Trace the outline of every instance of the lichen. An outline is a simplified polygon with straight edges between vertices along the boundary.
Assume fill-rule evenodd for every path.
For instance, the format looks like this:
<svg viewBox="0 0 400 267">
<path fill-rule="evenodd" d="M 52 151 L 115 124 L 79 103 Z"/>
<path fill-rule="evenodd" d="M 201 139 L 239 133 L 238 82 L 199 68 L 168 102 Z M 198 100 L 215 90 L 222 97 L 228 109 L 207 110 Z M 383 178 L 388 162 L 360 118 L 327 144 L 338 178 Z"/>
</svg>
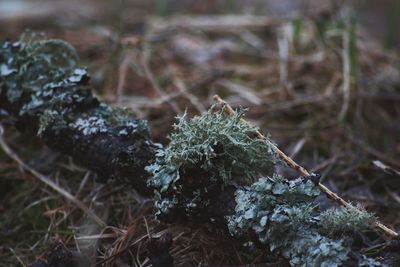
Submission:
<svg viewBox="0 0 400 267">
<path fill-rule="evenodd" d="M 26 32 L 17 43 L 6 42 L 2 44 L 0 59 L 0 85 L 5 88 L 8 105 L 21 105 L 17 115 L 22 118 L 36 119 L 39 121 L 38 134 L 44 138 L 46 131 L 56 131 L 66 127 L 83 133 L 83 135 L 92 136 L 99 134 L 114 133 L 114 130 L 118 130 L 119 135 L 129 138 L 136 134 L 149 138 L 149 130 L 146 122 L 134 119 L 133 113 L 127 109 L 113 108 L 99 101 L 92 96 L 88 86 L 89 76 L 86 69 L 77 66 L 78 58 L 76 50 L 69 44 L 61 40 L 48 39 L 41 34 Z"/>
<path fill-rule="evenodd" d="M 329 209 L 325 211 L 320 214 L 320 221 L 319 223 L 324 230 L 328 233 L 332 235 L 336 233 L 345 232 L 352 232 L 361 231 L 369 228 L 377 221 L 374 215 L 366 211 L 359 205 L 357 207 L 350 205 L 349 206 Z"/>
<path fill-rule="evenodd" d="M 257 139 L 253 136 L 258 129 L 240 122 L 241 118 L 245 115 L 245 110 L 241 109 L 233 116 L 226 117 L 224 110 L 216 111 L 213 106 L 211 109 L 201 116 L 196 116 L 189 120 L 184 115 L 178 118 L 178 123 L 173 126 L 174 130 L 171 136 L 171 142 L 166 150 L 164 159 L 167 164 L 174 167 L 178 170 L 181 168 L 190 168 L 194 166 L 198 166 L 205 171 L 209 171 L 214 175 L 219 177 L 227 184 L 237 183 L 238 184 L 248 184 L 254 181 L 260 174 L 267 175 L 272 175 L 275 171 L 275 167 L 277 160 L 274 149 L 263 140 Z"/>
<path fill-rule="evenodd" d="M 207 196 L 227 185 L 243 185 L 250 184 L 261 175 L 272 175 L 275 171 L 275 166 L 279 161 L 274 150 L 267 141 L 253 138 L 257 128 L 242 123 L 240 119 L 244 116 L 245 110 L 239 110 L 236 115 L 227 117 L 222 109 L 218 111 L 213 106 L 209 111 L 200 116 L 196 116 L 189 120 L 186 115 L 178 118 L 178 123 L 173 126 L 174 130 L 170 137 L 171 141 L 168 147 L 164 150 L 159 150 L 157 154 L 157 162 L 146 169 L 153 175 L 148 181 L 148 185 L 167 198 L 172 194 L 177 197 L 176 205 L 178 209 L 184 209 L 186 214 L 194 214 L 208 205 Z M 170 209 L 164 209 L 163 212 L 170 212 Z"/>
<path fill-rule="evenodd" d="M 275 173 L 275 165 L 279 163 L 275 150 L 266 140 L 253 139 L 256 129 L 240 122 L 245 110 L 240 110 L 233 116 L 224 116 L 224 110 L 217 111 L 214 106 L 206 113 L 188 120 L 185 115 L 178 118 L 169 146 L 165 149 L 151 142 L 149 128 L 145 121 L 133 119 L 133 113 L 129 110 L 111 107 L 97 100 L 88 89 L 88 76 L 85 69 L 77 67 L 78 58 L 75 49 L 61 40 L 49 40 L 34 34 L 25 34 L 18 43 L 5 42 L 0 45 L 0 105 L 14 116 L 21 127 L 30 127 L 50 146 L 73 157 L 107 179 L 117 179 L 131 184 L 142 193 L 154 188 L 156 217 L 163 220 L 181 216 L 196 218 L 204 215 L 211 222 L 223 221 L 232 235 L 249 241 L 255 238 L 272 252 L 286 257 L 292 266 L 337 266 L 345 264 L 353 253 L 359 266 L 384 266 L 377 261 L 352 250 L 353 233 L 368 228 L 374 221 L 374 217 L 364 211 L 358 212 L 353 207 L 330 209 L 321 213 L 317 199 L 320 192 L 311 178 L 303 177 L 289 181 Z M 215 213 L 206 214 L 215 206 L 217 212 L 230 210 L 222 215 Z M 220 203 L 212 203 L 216 196 L 223 196 Z M 156 162 L 153 155 L 157 148 Z"/>
<path fill-rule="evenodd" d="M 263 242 L 267 239 L 269 235 L 266 227 L 267 223 L 272 222 L 280 223 L 289 220 L 294 223 L 290 226 L 295 228 L 309 218 L 313 211 L 316 205 L 314 202 L 315 197 L 319 195 L 319 189 L 309 180 L 299 179 L 288 181 L 277 175 L 271 177 L 262 178 L 249 187 L 240 188 L 236 192 L 236 215 L 226 217 L 231 234 L 236 235 L 241 235 L 245 234 L 250 230 L 254 231 L 260 236 L 260 240 Z M 285 232 L 284 225 L 282 225 L 282 231 Z"/>
<path fill-rule="evenodd" d="M 63 116 L 72 110 L 75 106 L 83 103 L 88 90 L 87 83 L 89 79 L 86 70 L 81 68 L 76 68 L 78 57 L 76 51 L 72 46 L 61 40 L 46 39 L 43 35 L 27 32 L 21 36 L 20 41 L 15 43 L 6 42 L 2 44 L 1 50 L 0 63 L 2 69 L 0 83 L 6 92 L 7 102 L 14 106 L 22 105 L 18 112 L 19 117 L 33 117 L 39 120 L 45 111 L 54 110 Z M 41 127 L 41 135 L 45 127 Z M 46 122 L 46 117 L 41 120 Z"/>
<path fill-rule="evenodd" d="M 57 130 L 66 127 L 66 123 L 61 115 L 55 110 L 45 110 L 39 119 L 39 128 L 37 133 L 39 137 L 42 137 L 44 133 L 50 127 L 51 127 Z"/>
<path fill-rule="evenodd" d="M 155 193 L 155 205 L 154 205 L 156 209 L 155 216 L 163 216 L 163 214 L 167 214 L 177 205 L 178 201 L 174 196 L 171 198 L 166 198 L 157 193 Z"/>
<path fill-rule="evenodd" d="M 187 217 L 195 218 L 209 205 L 212 194 L 220 194 L 227 185 L 236 188 L 235 197 L 236 204 L 233 213 L 225 216 L 226 224 L 231 235 L 246 240 L 251 240 L 255 237 L 272 252 L 287 258 L 292 266 L 340 266 L 355 258 L 360 263 L 374 265 L 375 260 L 352 251 L 353 237 L 351 231 L 363 230 L 370 226 L 372 215 L 364 211 L 356 214 L 355 208 L 332 208 L 321 213 L 317 197 L 321 192 L 312 177 L 302 177 L 292 180 L 285 179 L 275 172 L 275 165 L 279 164 L 274 149 L 263 140 L 257 140 L 251 134 L 257 130 L 241 122 L 244 113 L 243 109 L 231 117 L 224 116 L 224 110 L 216 111 L 213 106 L 207 113 L 188 120 L 185 115 L 180 117 L 174 128 L 169 146 L 165 149 L 160 149 L 157 154 L 157 161 L 146 168 L 152 175 L 148 181 L 148 185 L 155 189 L 155 201 L 156 215 L 160 220 L 167 221 L 182 214 Z M 215 219 L 210 216 L 209 222 L 213 223 Z M 350 253 L 357 255 L 350 258 Z"/>
<path fill-rule="evenodd" d="M 100 180 L 117 179 L 122 182 L 133 184 L 144 192 L 149 192 L 146 185 L 146 180 L 148 173 L 144 171 L 144 167 L 153 161 L 155 146 L 151 141 L 149 128 L 146 121 L 135 119 L 132 112 L 126 109 L 112 107 L 98 100 L 91 92 L 89 83 L 90 79 L 86 69 L 78 66 L 78 56 L 76 50 L 69 44 L 61 40 L 48 39 L 43 35 L 28 32 L 22 35 L 18 42 L 0 42 L 0 107 L 8 112 L 14 119 L 15 124 L 20 130 L 36 132 L 43 141 L 52 148 L 72 156 L 82 164 L 99 174 Z"/>
<path fill-rule="evenodd" d="M 342 215 L 343 211 L 335 209 L 329 210 L 323 213 L 325 217 L 321 219 L 321 214 L 318 208 L 319 204 L 316 198 L 320 193 L 316 185 L 309 179 L 303 177 L 289 181 L 276 175 L 272 177 L 262 178 L 250 186 L 239 188 L 236 192 L 236 214 L 226 217 L 230 233 L 234 236 L 251 236 L 255 234 L 260 242 L 268 246 L 270 251 L 278 253 L 287 258 L 292 266 L 341 266 L 350 259 L 349 254 L 352 250 L 352 236 L 348 234 L 335 237 L 326 233 L 324 226 L 328 225 L 325 219 L 329 219 L 336 222 L 336 233 L 344 233 L 348 228 L 339 228 L 339 225 L 349 225 L 355 219 Z M 376 261 L 357 253 L 360 262 L 370 262 L 371 266 L 379 266 L 371 264 Z M 365 222 L 362 226 L 367 226 L 368 222 Z M 359 221 L 360 230 L 362 228 Z"/>
<path fill-rule="evenodd" d="M 92 117 L 85 118 L 81 118 L 81 117 L 77 118 L 74 122 L 70 123 L 69 126 L 70 127 L 77 130 L 82 132 L 83 135 L 91 135 L 99 133 L 104 133 L 108 131 L 107 127 L 106 127 L 104 119 L 99 117 L 91 116 Z"/>
</svg>

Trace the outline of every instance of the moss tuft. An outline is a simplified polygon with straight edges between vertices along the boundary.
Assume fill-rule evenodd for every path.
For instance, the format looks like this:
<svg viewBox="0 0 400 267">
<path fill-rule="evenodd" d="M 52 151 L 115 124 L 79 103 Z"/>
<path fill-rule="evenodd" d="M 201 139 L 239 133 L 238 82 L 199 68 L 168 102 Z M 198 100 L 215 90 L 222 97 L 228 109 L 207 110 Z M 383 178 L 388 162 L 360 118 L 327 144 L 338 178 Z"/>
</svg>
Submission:
<svg viewBox="0 0 400 267">
<path fill-rule="evenodd" d="M 330 234 L 345 232 L 354 232 L 368 229 L 372 227 L 376 221 L 376 219 L 374 215 L 366 211 L 361 207 L 348 206 L 346 207 L 332 208 L 325 211 L 321 213 L 319 223 L 324 230 L 325 231 Z"/>
</svg>

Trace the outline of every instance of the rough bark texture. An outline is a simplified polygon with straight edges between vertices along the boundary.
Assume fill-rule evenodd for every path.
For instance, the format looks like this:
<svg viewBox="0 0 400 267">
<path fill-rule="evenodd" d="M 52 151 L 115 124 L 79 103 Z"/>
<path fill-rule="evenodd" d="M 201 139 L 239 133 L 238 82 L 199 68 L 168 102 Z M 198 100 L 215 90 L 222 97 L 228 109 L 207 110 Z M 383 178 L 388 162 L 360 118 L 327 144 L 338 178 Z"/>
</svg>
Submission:
<svg viewBox="0 0 400 267">
<path fill-rule="evenodd" d="M 29 40 L 28 42 L 6 43 L 0 44 L 0 108 L 11 116 L 17 128 L 21 131 L 37 134 L 50 148 L 71 156 L 79 163 L 97 173 L 102 181 L 110 179 L 118 180 L 131 185 L 142 194 L 147 195 L 151 192 L 146 185 L 148 174 L 143 168 L 154 160 L 155 146 L 150 139 L 149 130 L 145 121 L 134 119 L 133 114 L 129 111 L 123 109 L 110 107 L 93 96 L 88 85 L 89 78 L 85 70 L 77 67 L 77 57 L 74 49 L 64 42 L 55 40 Z"/>
</svg>

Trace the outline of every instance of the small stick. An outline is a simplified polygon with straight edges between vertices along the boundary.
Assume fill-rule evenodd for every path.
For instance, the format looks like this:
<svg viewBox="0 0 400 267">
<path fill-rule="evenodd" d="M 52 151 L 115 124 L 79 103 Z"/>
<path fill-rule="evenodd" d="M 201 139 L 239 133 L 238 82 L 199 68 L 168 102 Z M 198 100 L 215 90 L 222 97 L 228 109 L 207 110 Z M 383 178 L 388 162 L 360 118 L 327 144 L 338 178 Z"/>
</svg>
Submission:
<svg viewBox="0 0 400 267">
<path fill-rule="evenodd" d="M 295 162 L 283 152 L 279 149 L 272 142 L 265 138 L 266 137 L 257 130 L 257 138 L 265 140 L 271 146 L 275 149 L 281 159 L 291 168 L 295 170 L 301 174 L 305 176 L 310 176 L 310 173 L 304 168 Z M 337 203 L 343 206 L 351 206 L 350 203 L 346 202 L 343 198 L 339 197 L 339 196 L 324 185 L 319 182 L 318 181 L 318 185 L 321 191 L 326 194 L 328 198 Z M 233 115 L 235 112 L 229 104 L 216 94 L 214 97 L 214 100 L 225 108 L 225 112 L 230 115 Z M 397 233 L 391 229 L 379 222 L 375 222 L 375 227 L 379 229 L 388 235 L 392 237 L 398 237 Z M 249 123 L 242 118 L 240 122 L 250 125 Z"/>
</svg>

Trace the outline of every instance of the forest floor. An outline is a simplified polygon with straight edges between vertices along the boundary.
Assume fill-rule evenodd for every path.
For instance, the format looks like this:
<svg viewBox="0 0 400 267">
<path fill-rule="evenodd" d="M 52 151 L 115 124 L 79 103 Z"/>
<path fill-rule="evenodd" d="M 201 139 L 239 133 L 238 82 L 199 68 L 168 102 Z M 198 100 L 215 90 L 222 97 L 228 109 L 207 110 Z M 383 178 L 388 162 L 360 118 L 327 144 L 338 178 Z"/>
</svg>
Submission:
<svg viewBox="0 0 400 267">
<path fill-rule="evenodd" d="M 204 113 L 213 103 L 212 95 L 219 94 L 234 107 L 248 107 L 246 119 L 270 135 L 280 148 L 306 168 L 321 174 L 323 183 L 350 202 L 359 203 L 393 229 L 400 229 L 400 51 L 389 47 L 364 24 L 359 23 L 351 9 L 322 7 L 312 12 L 290 13 L 278 16 L 252 7 L 247 15 L 237 9 L 250 10 L 241 6 L 204 3 L 190 6 L 190 1 L 183 1 L 181 6 L 160 1 L 150 4 L 145 1 L 56 1 L 50 5 L 48 1 L 0 1 L 0 39 L 17 40 L 26 28 L 43 32 L 50 37 L 64 39 L 77 48 L 83 66 L 87 66 L 95 92 L 102 99 L 116 106 L 131 107 L 138 117 L 149 120 L 154 140 L 166 145 L 176 116 L 188 112 L 189 116 Z M 158 236 L 168 231 L 174 236 L 172 251 L 176 266 L 234 266 L 262 262 L 263 252 L 248 253 L 239 242 L 209 234 L 206 226 L 194 228 L 184 224 L 163 225 L 154 220 L 151 200 L 141 197 L 139 192 L 118 185 L 97 183 L 95 175 L 67 157 L 49 150 L 35 137 L 17 133 L 6 120 L 1 124 L 3 148 L 6 143 L 22 161 L 38 173 L 33 174 L 22 169 L 21 163 L 11 159 L 0 148 L 0 266 L 28 266 L 55 239 L 90 256 L 93 262 L 122 266 L 148 266 L 148 261 L 144 255 L 143 246 L 150 236 Z M 40 181 L 39 174 L 49 179 L 84 203 L 106 222 L 107 227 L 101 228 L 91 222 L 86 215 L 72 203 Z M 383 241 L 379 235 L 369 235 L 368 245 L 372 246 Z M 298 175 L 285 167 L 278 171 L 287 178 Z"/>
</svg>

